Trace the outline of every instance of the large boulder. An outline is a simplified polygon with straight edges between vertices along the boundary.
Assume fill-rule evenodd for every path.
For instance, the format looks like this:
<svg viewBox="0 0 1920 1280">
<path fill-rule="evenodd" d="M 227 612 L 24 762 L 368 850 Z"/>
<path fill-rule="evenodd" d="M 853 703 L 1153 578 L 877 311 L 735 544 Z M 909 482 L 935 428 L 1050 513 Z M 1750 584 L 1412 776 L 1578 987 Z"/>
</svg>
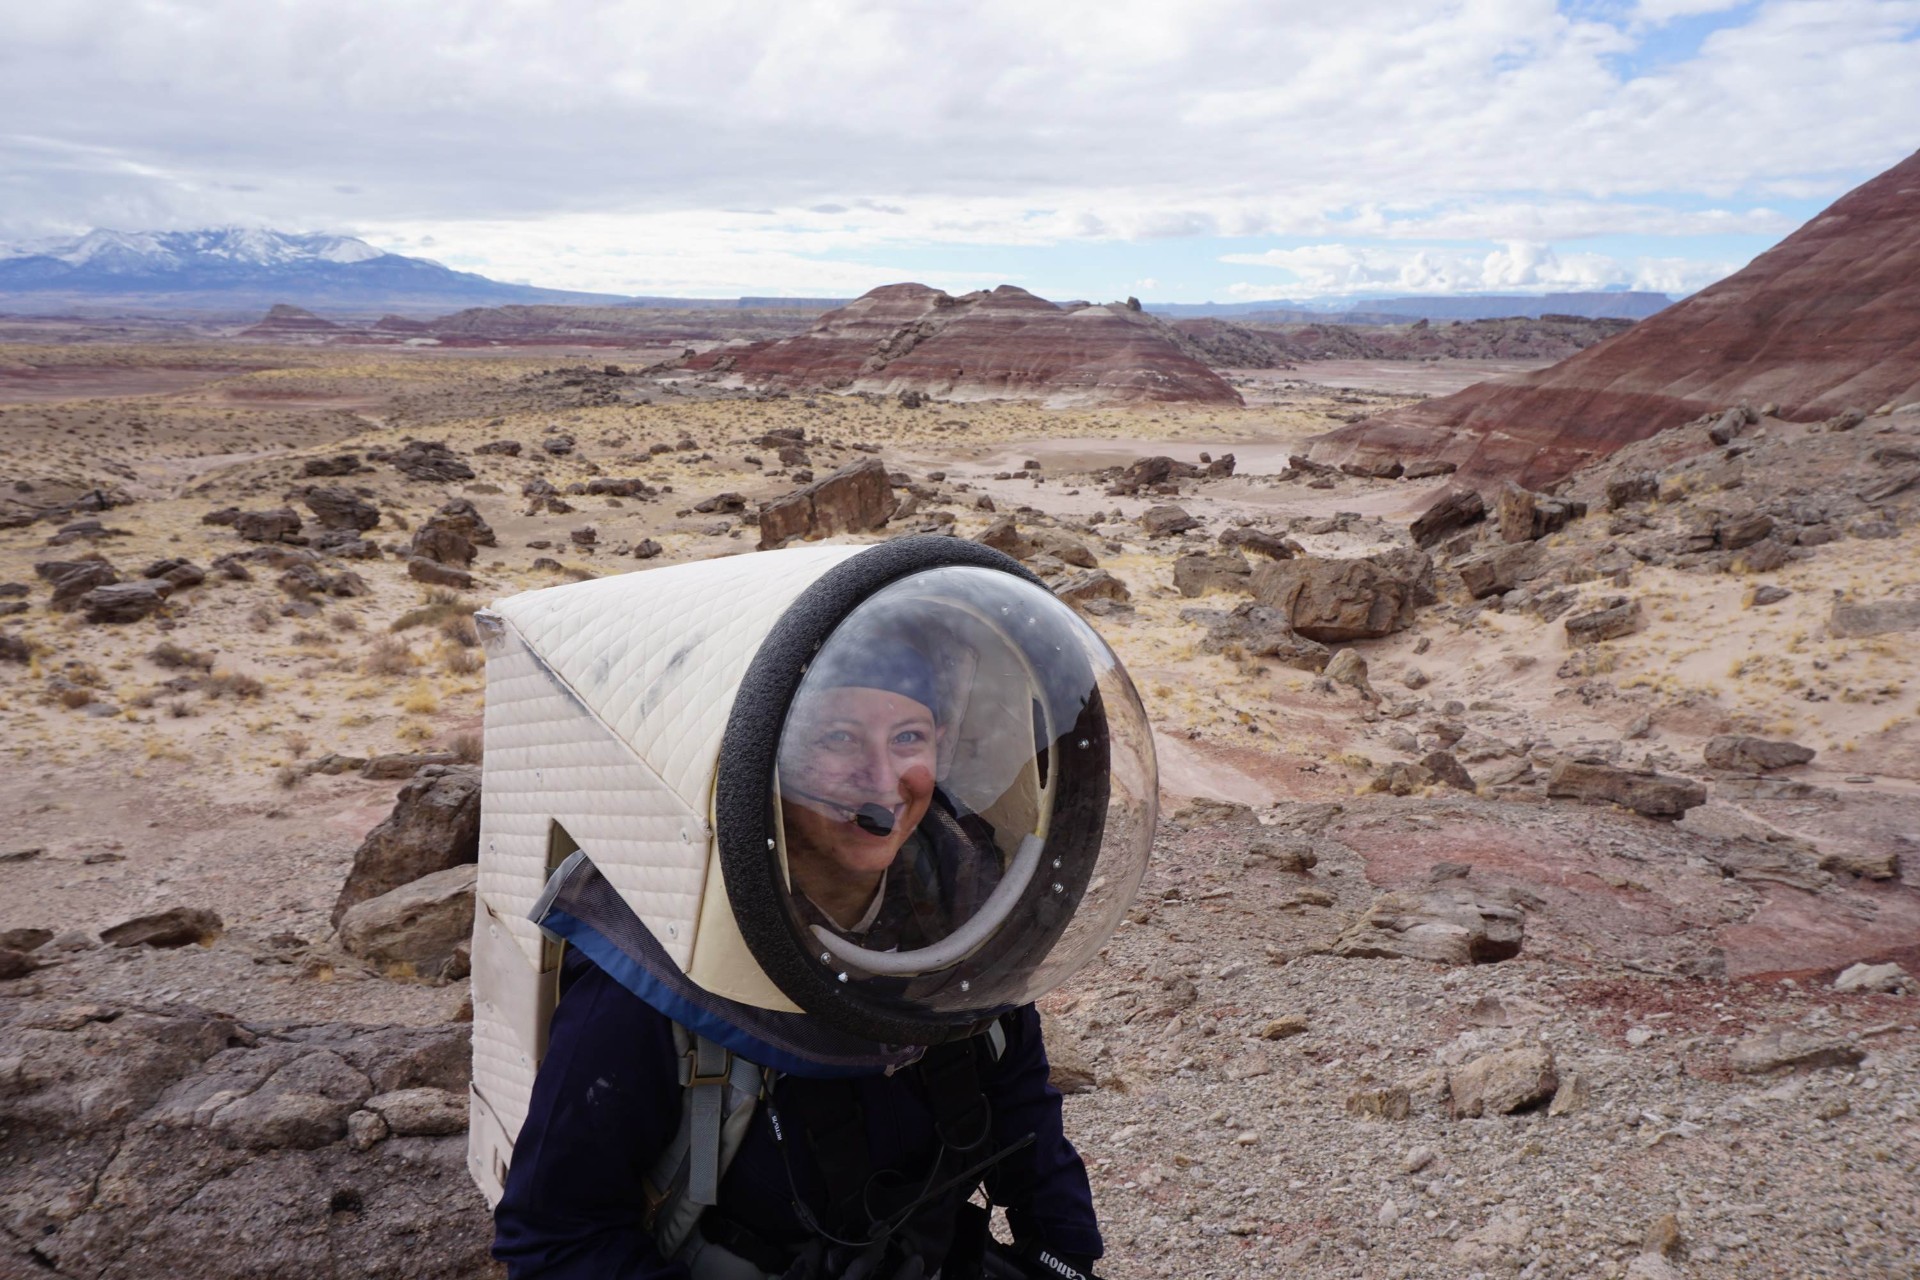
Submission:
<svg viewBox="0 0 1920 1280">
<path fill-rule="evenodd" d="M 446 968 L 456 949 L 469 940 L 473 927 L 477 865 L 470 863 L 435 872 L 348 908 L 338 924 L 341 943 L 350 954 L 383 966 L 405 966 L 419 974 L 438 975 Z"/>
<path fill-rule="evenodd" d="M 387 460 L 398 470 L 409 478 L 426 481 L 447 482 L 473 479 L 475 474 L 471 467 L 463 461 L 443 442 L 410 441 L 399 451 L 388 456 Z"/>
<path fill-rule="evenodd" d="M 378 508 L 348 489 L 338 486 L 310 486 L 301 493 L 301 500 L 324 529 L 363 532 L 378 526 L 381 517 Z"/>
<path fill-rule="evenodd" d="M 1179 480 L 1197 477 L 1200 473 L 1199 468 L 1164 455 L 1156 455 L 1137 459 L 1126 468 L 1106 492 L 1113 495 L 1127 495 Z"/>
<path fill-rule="evenodd" d="M 1639 600 L 1626 597 L 1611 597 L 1599 608 L 1568 617 L 1563 624 L 1569 642 L 1576 645 L 1587 645 L 1627 636 L 1636 632 L 1644 626 L 1644 613 Z"/>
<path fill-rule="evenodd" d="M 94 589 L 120 581 L 119 574 L 105 558 L 95 555 L 72 561 L 42 561 L 34 564 L 35 574 L 50 583 L 53 593 L 48 607 L 56 611 L 67 612 L 77 608 L 82 598 Z"/>
<path fill-rule="evenodd" d="M 1177 557 L 1173 566 L 1173 580 L 1176 590 L 1184 597 L 1197 597 L 1212 591 L 1245 591 L 1249 586 L 1252 570 L 1244 555 L 1235 549 L 1216 554 L 1198 553 Z"/>
<path fill-rule="evenodd" d="M 1381 637 L 1411 626 L 1418 603 L 1431 599 L 1431 560 L 1422 552 L 1404 549 L 1372 557 L 1345 559 L 1309 556 L 1263 565 L 1252 573 L 1251 585 L 1255 599 L 1284 616 L 1293 630 L 1306 638 L 1328 644 Z"/>
<path fill-rule="evenodd" d="M 1305 552 L 1300 543 L 1277 533 L 1255 526 L 1231 526 L 1220 534 L 1217 540 L 1224 547 L 1236 548 L 1275 560 L 1286 560 Z"/>
<path fill-rule="evenodd" d="M 1600 762 L 1567 759 L 1555 766 L 1548 780 L 1548 795 L 1552 798 L 1571 798 L 1587 803 L 1614 803 L 1653 818 L 1673 819 L 1706 802 L 1706 787 L 1689 779 L 1650 772 L 1637 772 Z"/>
<path fill-rule="evenodd" d="M 1199 527 L 1200 521 L 1176 504 L 1162 504 L 1150 508 L 1140 516 L 1139 521 L 1142 530 L 1151 537 L 1171 536 Z"/>
<path fill-rule="evenodd" d="M 1448 536 L 1483 520 L 1486 515 L 1486 504 L 1476 489 L 1449 487 L 1410 525 L 1410 533 L 1416 545 L 1425 548 L 1431 547 Z"/>
<path fill-rule="evenodd" d="M 759 512 L 760 550 L 775 549 L 796 538 L 810 539 L 882 529 L 897 508 L 884 462 L 871 457 L 837 471 L 798 490 L 761 505 Z"/>
<path fill-rule="evenodd" d="M 1744 735 L 1715 735 L 1705 745 L 1703 753 L 1705 763 L 1712 769 L 1736 772 L 1763 772 L 1806 764 L 1816 756 L 1816 750 L 1791 741 L 1763 739 Z"/>
<path fill-rule="evenodd" d="M 1454 562 L 1452 566 L 1471 596 L 1478 599 L 1507 592 L 1527 581 L 1538 572 L 1541 558 L 1538 546 L 1531 542 L 1502 545 L 1465 556 Z"/>
<path fill-rule="evenodd" d="M 1301 636 L 1294 631 L 1283 613 L 1254 601 L 1238 604 L 1230 613 L 1199 609 L 1183 610 L 1182 619 L 1206 625 L 1208 631 L 1200 646 L 1203 652 L 1215 654 L 1236 650 L 1245 656 L 1272 658 L 1286 666 L 1315 673 L 1323 671 L 1330 661 L 1331 652 L 1327 646 Z"/>
<path fill-rule="evenodd" d="M 1380 895 L 1338 937 L 1331 952 L 1345 958 L 1414 959 L 1455 966 L 1504 961 L 1520 953 L 1525 923 L 1518 909 L 1503 903 L 1483 901 L 1465 888 L 1418 893 L 1391 892 Z"/>
<path fill-rule="evenodd" d="M 477 860 L 481 789 L 481 772 L 473 766 L 428 768 L 400 790 L 391 815 L 369 833 L 354 856 L 353 865 L 333 908 L 331 920 L 337 927 L 349 908 L 430 874 Z"/>
<path fill-rule="evenodd" d="M 1051 588 L 1059 598 L 1071 604 L 1083 605 L 1096 601 L 1124 603 L 1130 600 L 1131 592 L 1123 581 L 1104 569 L 1083 570 L 1064 577 L 1051 584 Z"/>
<path fill-rule="evenodd" d="M 173 586 L 164 580 L 138 580 L 95 587 L 79 599 L 78 606 L 84 612 L 88 622 L 98 624 L 121 624 L 139 621 L 162 609 Z"/>
<path fill-rule="evenodd" d="M 302 521 L 298 514 L 289 507 L 264 511 L 238 512 L 232 522 L 232 526 L 242 539 L 265 543 L 290 541 L 298 536 L 302 527 Z"/>
<path fill-rule="evenodd" d="M 426 585 L 447 587 L 457 590 L 468 590 L 474 586 L 474 578 L 470 572 L 453 564 L 446 564 L 421 556 L 409 556 L 407 563 L 409 577 Z"/>
<path fill-rule="evenodd" d="M 471 501 L 466 499 L 453 499 L 443 505 L 415 531 L 410 547 L 410 557 L 463 569 L 471 565 L 479 547 L 496 545 L 496 535 Z"/>
<path fill-rule="evenodd" d="M 1511 543 L 1537 540 L 1565 527 L 1570 520 L 1585 514 L 1586 506 L 1582 502 L 1552 498 L 1509 482 L 1502 489 L 1496 503 L 1496 516 L 1502 540 Z"/>
<path fill-rule="evenodd" d="M 1864 603 L 1844 603 L 1836 601 L 1829 616 L 1828 631 L 1836 638 L 1861 638 L 1896 632 L 1920 631 L 1920 600 L 1886 600 Z"/>
</svg>

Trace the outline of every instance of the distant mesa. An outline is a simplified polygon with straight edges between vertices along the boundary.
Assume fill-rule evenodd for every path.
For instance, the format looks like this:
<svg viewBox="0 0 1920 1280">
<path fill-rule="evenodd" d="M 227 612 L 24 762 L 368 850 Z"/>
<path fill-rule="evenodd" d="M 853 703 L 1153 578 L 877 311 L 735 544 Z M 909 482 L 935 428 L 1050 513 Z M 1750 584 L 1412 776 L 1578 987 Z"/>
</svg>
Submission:
<svg viewBox="0 0 1920 1280">
<path fill-rule="evenodd" d="M 325 340 L 339 335 L 345 331 L 342 326 L 326 320 L 304 309 L 286 304 L 275 304 L 262 321 L 242 331 L 238 336 L 284 341 L 304 339 Z"/>
<path fill-rule="evenodd" d="M 1548 369 L 1514 380 L 1479 383 L 1456 394 L 1355 423 L 1316 438 L 1307 456 L 1331 464 L 1438 459 L 1457 463 L 1462 478 L 1481 481 L 1511 478 L 1535 488 L 1554 482 L 1594 459 L 1708 412 L 1739 404 L 1777 404 L 1780 417 L 1804 421 L 1920 399 L 1920 152 L 1843 197 L 1743 271 Z"/>
<path fill-rule="evenodd" d="M 734 377 L 746 385 L 781 389 L 926 394 L 947 400 L 1034 399 L 1057 405 L 1141 402 L 1241 404 L 1240 395 L 1201 360 L 1186 352 L 1166 324 L 1126 304 L 1062 307 L 1009 284 L 956 297 L 919 283 L 882 286 L 819 318 L 809 330 L 793 337 L 710 350 L 687 359 L 686 368 Z"/>
</svg>

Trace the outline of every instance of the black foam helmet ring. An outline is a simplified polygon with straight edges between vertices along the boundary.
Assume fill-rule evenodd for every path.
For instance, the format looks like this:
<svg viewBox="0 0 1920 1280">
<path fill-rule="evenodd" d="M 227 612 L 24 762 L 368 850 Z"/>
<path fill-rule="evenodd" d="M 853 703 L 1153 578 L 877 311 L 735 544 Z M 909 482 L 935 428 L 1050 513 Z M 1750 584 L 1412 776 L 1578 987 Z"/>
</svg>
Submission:
<svg viewBox="0 0 1920 1280">
<path fill-rule="evenodd" d="M 835 566 L 810 586 L 775 623 L 743 676 L 722 738 L 715 792 L 716 833 L 721 870 L 737 924 L 751 953 L 776 986 L 798 1006 L 843 1031 L 884 1044 L 931 1045 L 973 1034 L 1009 1006 L 1005 1002 L 937 1011 L 913 1004 L 913 998 L 960 982 L 959 969 L 1037 964 L 1066 928 L 1092 874 L 1101 845 L 1109 786 L 1110 748 L 1104 706 L 1076 644 L 1047 655 L 1056 662 L 1070 650 L 1081 669 L 1072 680 L 1082 701 L 1054 744 L 1056 806 L 1041 868 L 1009 916 L 1028 922 L 1022 929 L 1001 929 L 961 967 L 888 985 L 841 982 L 793 917 L 777 860 L 769 856 L 777 826 L 772 783 L 787 712 L 815 654 L 853 610 L 882 588 L 922 572 L 952 567 L 971 567 L 1003 572 L 1045 590 L 1037 578 L 1014 559 L 979 544 L 951 537 L 919 536 L 882 543 Z M 1043 680 L 1057 668 L 1041 665 Z"/>
</svg>

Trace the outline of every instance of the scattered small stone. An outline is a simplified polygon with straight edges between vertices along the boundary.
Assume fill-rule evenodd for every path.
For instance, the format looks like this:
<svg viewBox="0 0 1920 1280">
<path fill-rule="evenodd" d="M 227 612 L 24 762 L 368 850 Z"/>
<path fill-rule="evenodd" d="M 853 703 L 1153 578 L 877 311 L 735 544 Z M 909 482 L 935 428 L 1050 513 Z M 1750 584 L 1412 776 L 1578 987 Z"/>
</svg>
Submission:
<svg viewBox="0 0 1920 1280">
<path fill-rule="evenodd" d="M 347 1122 L 347 1143 L 354 1152 L 366 1152 L 389 1136 L 390 1128 L 386 1119 L 376 1111 L 360 1110 L 349 1115 Z"/>
<path fill-rule="evenodd" d="M 1560 1072 L 1559 1082 L 1548 1108 L 1548 1115 L 1552 1118 L 1585 1110 L 1591 1098 L 1591 1083 L 1584 1074 L 1576 1071 Z"/>
<path fill-rule="evenodd" d="M 1309 1028 L 1306 1016 L 1301 1014 L 1291 1014 L 1282 1016 L 1269 1021 L 1263 1028 L 1260 1034 L 1262 1039 L 1270 1041 L 1279 1040 L 1306 1033 Z"/>
<path fill-rule="evenodd" d="M 1545 1045 L 1528 1043 L 1484 1055 L 1448 1073 L 1448 1083 L 1454 1115 L 1467 1118 L 1510 1113 L 1550 1101 L 1559 1086 L 1552 1050 Z"/>
<path fill-rule="evenodd" d="M 1350 1093 L 1346 1100 L 1346 1109 L 1350 1115 L 1363 1119 L 1405 1120 L 1412 1114 L 1412 1096 L 1405 1086 L 1393 1085 L 1384 1087 L 1359 1089 Z"/>
<path fill-rule="evenodd" d="M 1832 989 L 1842 992 L 1871 992 L 1894 993 L 1915 987 L 1913 979 L 1900 965 L 1893 963 L 1874 965 L 1856 963 L 1841 972 L 1834 981 Z"/>
</svg>

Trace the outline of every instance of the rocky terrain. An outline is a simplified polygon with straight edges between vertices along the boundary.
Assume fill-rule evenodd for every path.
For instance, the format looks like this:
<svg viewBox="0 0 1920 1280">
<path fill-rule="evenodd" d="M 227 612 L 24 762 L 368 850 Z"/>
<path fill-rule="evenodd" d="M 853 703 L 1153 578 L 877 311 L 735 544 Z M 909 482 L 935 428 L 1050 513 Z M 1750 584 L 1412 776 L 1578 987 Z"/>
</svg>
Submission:
<svg viewBox="0 0 1920 1280">
<path fill-rule="evenodd" d="M 234 336 L 250 340 L 351 345 L 398 345 L 489 348 L 546 346 L 632 348 L 663 348 L 678 356 L 683 345 L 764 339 L 802 332 L 823 308 L 658 309 L 621 306 L 514 305 L 472 308 L 428 319 L 389 315 L 370 322 L 325 318 L 295 306 L 278 303 L 258 322 L 239 330 Z"/>
<path fill-rule="evenodd" d="M 1920 402 L 1920 214 L 1920 152 L 1847 195 L 1739 272 L 1555 367 L 1518 380 L 1485 383 L 1451 396 L 1333 431 L 1311 446 L 1314 459 L 1331 463 L 1448 460 L 1477 482 L 1513 478 L 1538 487 L 1559 480 L 1583 464 L 1709 411 L 1744 402 L 1802 422 Z"/>
<path fill-rule="evenodd" d="M 1206 318 L 1175 320 L 1171 325 L 1206 363 L 1223 368 L 1286 368 L 1298 362 L 1333 360 L 1430 360 L 1451 359 L 1560 360 L 1630 328 L 1633 321 L 1549 315 L 1537 318 L 1520 317 L 1435 324 L 1426 320 L 1394 325 L 1358 325 L 1321 322 L 1273 326 Z"/>
<path fill-rule="evenodd" d="M 1104 306 L 1076 303 L 1059 306 L 1008 284 L 958 297 L 918 284 L 885 285 L 818 319 L 806 333 L 770 342 L 713 349 L 688 359 L 686 368 L 724 375 L 745 385 L 796 390 L 861 391 L 932 396 L 943 400 L 1033 399 L 1055 406 L 1136 403 L 1239 404 L 1240 396 L 1203 362 L 1186 353 L 1166 325 L 1140 310 L 1137 302 Z"/>
<path fill-rule="evenodd" d="M 484 1209 L 463 1168 L 465 982 L 485 670 L 469 615 L 485 600 L 540 585 L 802 540 L 945 532 L 1007 549 L 1090 616 L 1126 662 L 1157 728 L 1163 821 L 1144 892 L 1100 961 L 1046 1002 L 1050 1045 L 1108 1236 L 1107 1276 L 1909 1277 L 1920 1246 L 1920 561 L 1920 410 L 1802 422 L 1719 404 L 1543 489 L 1460 484 L 1444 464 L 1312 460 L 1305 442 L 1351 415 L 1408 405 L 1408 396 L 1269 379 L 1235 401 L 1066 407 L 728 385 L 717 369 L 613 364 L 592 347 L 473 351 L 214 341 L 177 333 L 165 341 L 0 345 L 0 717 L 6 835 L 0 865 L 0 1276 L 491 1276 Z"/>
</svg>

